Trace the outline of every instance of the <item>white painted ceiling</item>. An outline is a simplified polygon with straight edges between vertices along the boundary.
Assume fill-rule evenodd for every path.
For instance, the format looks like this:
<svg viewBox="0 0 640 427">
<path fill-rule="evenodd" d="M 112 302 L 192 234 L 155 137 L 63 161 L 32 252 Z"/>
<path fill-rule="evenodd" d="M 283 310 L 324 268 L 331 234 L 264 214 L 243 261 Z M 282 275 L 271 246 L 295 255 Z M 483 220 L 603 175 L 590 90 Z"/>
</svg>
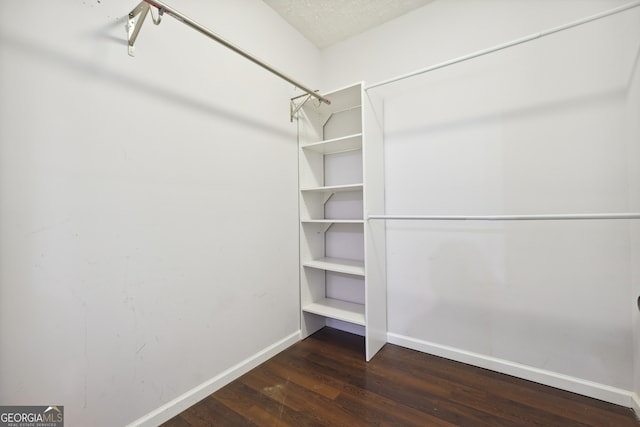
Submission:
<svg viewBox="0 0 640 427">
<path fill-rule="evenodd" d="M 355 35 L 382 24 L 428 3 L 433 0 L 262 0 L 320 49 L 324 48 Z"/>
</svg>

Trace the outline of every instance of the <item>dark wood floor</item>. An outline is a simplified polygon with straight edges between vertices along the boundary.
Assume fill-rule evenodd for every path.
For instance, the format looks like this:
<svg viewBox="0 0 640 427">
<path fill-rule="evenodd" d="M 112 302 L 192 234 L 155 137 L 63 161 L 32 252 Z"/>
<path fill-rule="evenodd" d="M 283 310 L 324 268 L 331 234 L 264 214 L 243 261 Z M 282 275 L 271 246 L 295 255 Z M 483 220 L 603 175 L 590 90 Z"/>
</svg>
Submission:
<svg viewBox="0 0 640 427">
<path fill-rule="evenodd" d="M 368 363 L 364 362 L 364 338 L 332 329 L 326 328 L 298 343 L 190 408 L 166 423 L 162 427 L 215 426 L 421 426 L 576 426 L 613 427 L 640 426 L 632 410 L 520 379 L 388 344 Z"/>
</svg>

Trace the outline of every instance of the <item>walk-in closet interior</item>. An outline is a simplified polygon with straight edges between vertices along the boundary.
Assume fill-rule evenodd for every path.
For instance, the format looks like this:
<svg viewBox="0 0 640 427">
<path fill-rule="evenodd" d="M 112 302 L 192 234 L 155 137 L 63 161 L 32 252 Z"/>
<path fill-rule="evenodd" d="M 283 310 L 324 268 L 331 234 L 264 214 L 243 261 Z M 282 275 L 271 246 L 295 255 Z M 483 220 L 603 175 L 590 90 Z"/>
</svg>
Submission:
<svg viewBox="0 0 640 427">
<path fill-rule="evenodd" d="M 260 0 L 30 1 L 0 1 L 0 405 L 61 405 L 69 426 L 153 426 L 164 422 L 285 349 L 327 326 L 365 337 L 364 360 L 371 361 L 385 344 L 394 344 L 610 402 L 640 411 L 640 2 L 627 0 L 430 0 L 402 10 L 402 2 L 352 2 L 387 11 L 387 18 L 334 39 L 315 38 L 303 28 L 309 16 L 283 1 Z M 359 15 L 326 2 L 322 13 L 356 27 Z"/>
</svg>

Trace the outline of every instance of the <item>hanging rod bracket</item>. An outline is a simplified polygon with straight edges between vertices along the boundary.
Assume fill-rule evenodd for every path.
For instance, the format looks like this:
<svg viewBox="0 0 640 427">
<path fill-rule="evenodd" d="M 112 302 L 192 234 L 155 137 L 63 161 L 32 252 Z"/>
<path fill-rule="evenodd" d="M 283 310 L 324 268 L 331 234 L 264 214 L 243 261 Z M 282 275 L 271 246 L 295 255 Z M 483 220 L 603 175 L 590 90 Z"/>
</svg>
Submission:
<svg viewBox="0 0 640 427">
<path fill-rule="evenodd" d="M 128 53 L 131 57 L 135 55 L 135 49 L 134 45 L 146 17 L 151 9 L 150 4 L 142 0 L 128 15 L 127 25 L 128 37 Z M 154 16 L 154 12 L 151 11 L 152 20 L 155 25 L 159 25 L 161 22 L 165 11 L 165 7 L 158 7 L 158 17 Z"/>
<path fill-rule="evenodd" d="M 290 99 L 290 121 L 293 122 L 293 120 L 298 111 L 312 98 L 312 97 L 311 93 L 307 95 L 303 95 L 296 97 Z M 306 98 L 298 104 L 296 104 L 295 100 L 301 97 L 303 96 Z"/>
<path fill-rule="evenodd" d="M 135 56 L 135 50 L 134 45 L 145 19 L 150 10 L 149 4 L 143 1 L 141 1 L 128 15 L 127 25 L 128 39 L 128 54 L 131 56 Z"/>
<path fill-rule="evenodd" d="M 157 19 L 154 15 L 153 11 L 151 11 L 151 14 L 153 22 L 155 25 L 159 25 L 160 24 L 162 20 L 162 16 L 164 15 L 165 9 L 164 7 L 159 7 L 158 10 L 158 14 Z M 152 10 L 151 7 L 150 10 Z"/>
</svg>

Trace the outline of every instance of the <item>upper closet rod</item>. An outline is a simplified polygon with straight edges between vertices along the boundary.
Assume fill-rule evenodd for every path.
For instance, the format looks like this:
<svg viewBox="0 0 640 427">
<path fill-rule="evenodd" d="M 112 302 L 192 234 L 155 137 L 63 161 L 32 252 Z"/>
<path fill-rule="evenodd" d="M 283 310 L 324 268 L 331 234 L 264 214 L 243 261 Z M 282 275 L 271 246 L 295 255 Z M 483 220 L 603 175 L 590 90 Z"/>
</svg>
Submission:
<svg viewBox="0 0 640 427">
<path fill-rule="evenodd" d="M 479 215 L 473 216 L 451 215 L 368 215 L 367 220 L 376 220 L 380 219 L 387 220 L 459 220 L 500 221 L 533 220 L 596 220 L 627 219 L 640 219 L 640 212 L 633 212 L 629 213 L 607 213 L 585 214 L 555 214 L 521 215 Z"/>
<path fill-rule="evenodd" d="M 133 56 L 133 46 L 145 18 L 149 10 L 149 4 L 159 10 L 158 20 L 154 18 L 155 25 L 159 24 L 163 14 L 166 13 L 183 23 L 212 39 L 269 71 L 307 93 L 309 95 L 316 98 L 320 101 L 330 105 L 330 101 L 326 98 L 279 71 L 247 52 L 231 43 L 215 33 L 167 5 L 157 0 L 143 0 L 140 4 L 129 13 L 128 25 L 129 39 L 129 53 Z M 134 17 L 139 16 L 137 20 Z"/>
<path fill-rule="evenodd" d="M 370 85 L 364 88 L 365 91 L 374 88 L 392 83 L 432 71 L 465 61 L 527 42 L 578 26 L 597 20 L 640 6 L 640 1 L 636 1 L 631 3 L 596 14 L 570 23 L 527 36 L 483 50 L 447 61 L 431 66 Z"/>
</svg>

